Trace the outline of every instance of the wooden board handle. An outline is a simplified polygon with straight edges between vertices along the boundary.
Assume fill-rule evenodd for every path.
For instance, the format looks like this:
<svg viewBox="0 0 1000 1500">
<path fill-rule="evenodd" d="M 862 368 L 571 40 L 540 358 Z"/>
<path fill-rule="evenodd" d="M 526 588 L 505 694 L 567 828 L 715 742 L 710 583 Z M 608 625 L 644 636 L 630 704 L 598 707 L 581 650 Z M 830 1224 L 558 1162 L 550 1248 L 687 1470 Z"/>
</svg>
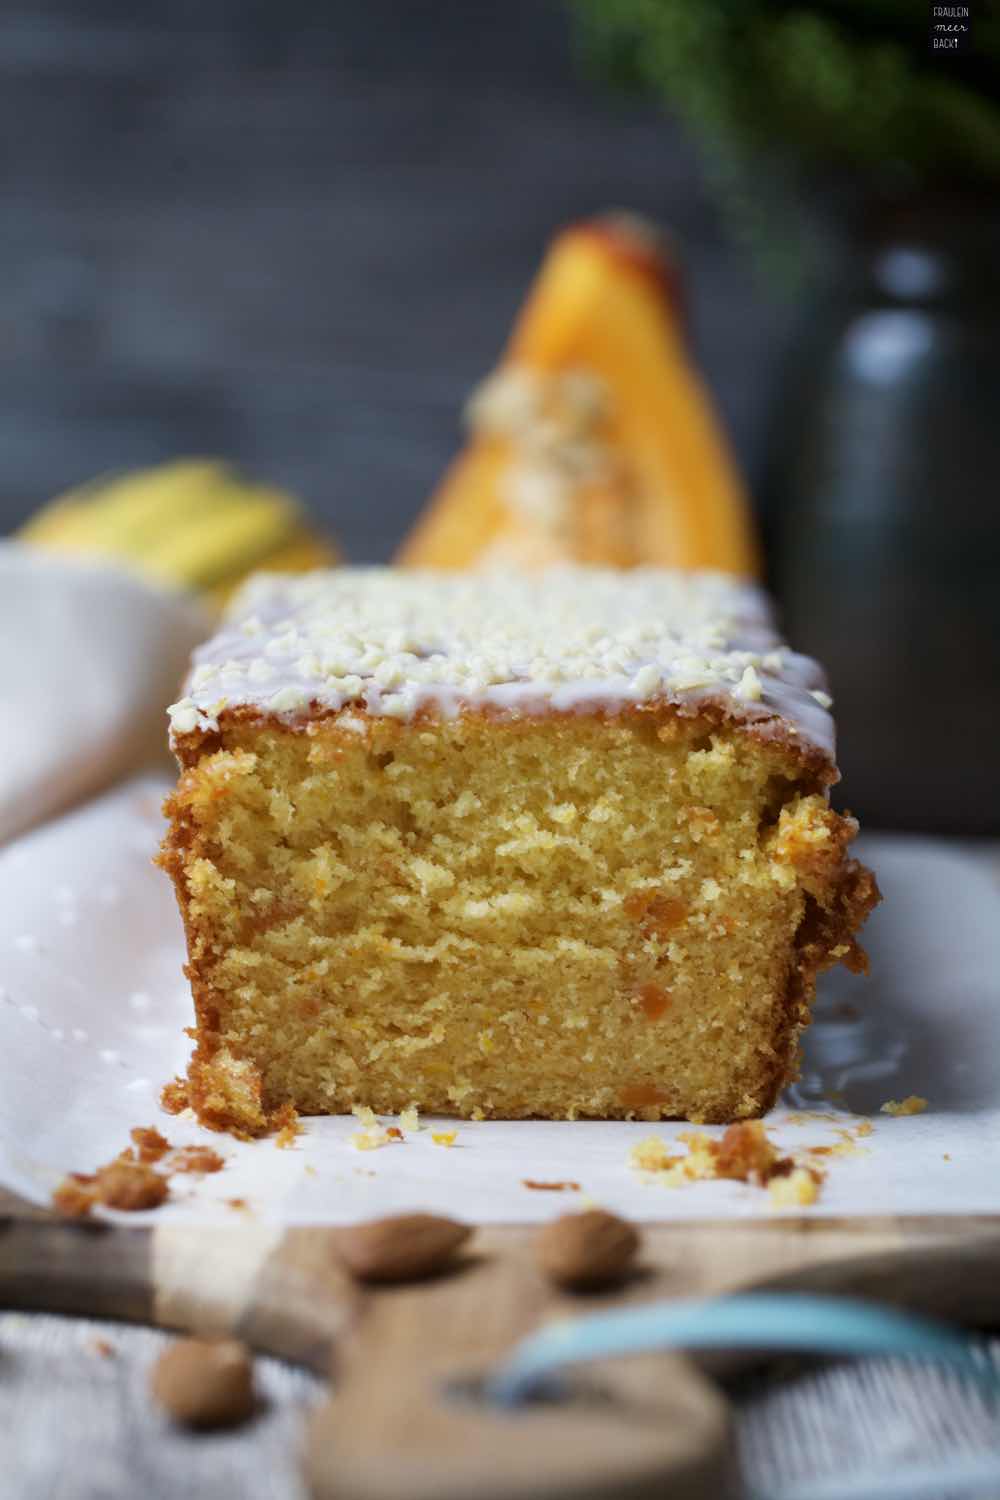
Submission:
<svg viewBox="0 0 1000 1500">
<path fill-rule="evenodd" d="M 0 1218 L 0 1306 L 128 1321 L 192 1332 L 228 1332 L 246 1340 L 255 1350 L 290 1360 L 327 1377 L 336 1341 L 351 1324 L 357 1304 L 356 1292 L 334 1258 L 327 1230 L 274 1230 L 256 1225 L 218 1229 L 124 1227 L 96 1222 L 75 1223 Z"/>
</svg>

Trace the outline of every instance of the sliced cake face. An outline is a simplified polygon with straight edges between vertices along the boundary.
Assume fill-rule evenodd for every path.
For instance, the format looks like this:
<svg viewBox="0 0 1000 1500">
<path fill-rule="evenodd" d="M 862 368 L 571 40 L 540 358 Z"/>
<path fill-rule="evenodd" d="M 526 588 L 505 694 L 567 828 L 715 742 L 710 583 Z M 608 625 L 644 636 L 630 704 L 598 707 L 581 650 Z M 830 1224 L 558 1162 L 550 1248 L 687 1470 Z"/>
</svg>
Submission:
<svg viewBox="0 0 1000 1500">
<path fill-rule="evenodd" d="M 844 855 L 855 825 L 829 811 L 824 787 L 834 776 L 818 671 L 777 644 L 760 595 L 714 578 L 567 572 L 531 583 L 346 571 L 297 581 L 267 581 L 251 590 L 198 662 L 173 720 L 181 773 L 164 853 L 186 921 L 198 1043 L 190 1077 L 191 1100 L 206 1122 L 254 1133 L 287 1104 L 307 1112 L 418 1107 L 459 1115 L 734 1119 L 763 1112 L 791 1073 L 817 970 L 838 959 L 861 961 L 851 934 L 876 897 L 870 876 Z"/>
</svg>

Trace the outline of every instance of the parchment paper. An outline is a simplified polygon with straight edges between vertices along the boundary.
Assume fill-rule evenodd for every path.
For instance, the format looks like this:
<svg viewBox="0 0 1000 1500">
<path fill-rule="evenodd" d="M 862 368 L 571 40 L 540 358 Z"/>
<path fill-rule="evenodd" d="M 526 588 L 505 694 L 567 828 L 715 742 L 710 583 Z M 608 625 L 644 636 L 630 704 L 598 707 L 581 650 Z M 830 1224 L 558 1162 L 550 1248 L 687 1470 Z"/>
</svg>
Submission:
<svg viewBox="0 0 1000 1500">
<path fill-rule="evenodd" d="M 208 1142 L 226 1156 L 225 1170 L 205 1178 L 178 1177 L 158 1219 L 237 1223 L 231 1199 L 244 1199 L 252 1215 L 275 1222 L 335 1222 L 419 1207 L 482 1222 L 540 1220 L 585 1201 L 643 1219 L 768 1216 L 768 1194 L 746 1184 L 710 1181 L 673 1189 L 627 1165 L 630 1145 L 654 1132 L 670 1142 L 685 1125 L 611 1122 L 431 1122 L 401 1143 L 361 1153 L 349 1142 L 359 1123 L 351 1118 L 309 1119 L 292 1149 L 278 1150 L 273 1139 L 243 1144 L 160 1111 L 161 1084 L 185 1067 L 192 1002 L 181 970 L 184 943 L 168 880 L 150 863 L 162 830 L 159 807 L 167 783 L 146 776 L 0 850 L 0 1183 L 34 1201 L 45 1201 L 66 1170 L 92 1170 L 127 1146 L 130 1127 L 155 1124 L 174 1144 Z M 996 1212 L 1000 1209 L 1000 862 L 997 852 L 907 836 L 868 837 L 860 851 L 877 872 L 886 899 L 866 930 L 873 976 L 828 975 L 808 1039 L 803 1077 L 766 1123 L 777 1142 L 790 1151 L 825 1143 L 843 1148 L 824 1160 L 829 1175 L 812 1215 Z M 912 1094 L 928 1098 L 927 1112 L 902 1119 L 878 1113 L 881 1103 Z M 580 1192 L 551 1193 L 526 1188 L 523 1180 L 579 1182 Z M 844 1128 L 855 1131 L 861 1115 L 871 1116 L 872 1134 L 845 1147 Z M 458 1128 L 453 1148 L 433 1144 L 433 1129 Z"/>
</svg>

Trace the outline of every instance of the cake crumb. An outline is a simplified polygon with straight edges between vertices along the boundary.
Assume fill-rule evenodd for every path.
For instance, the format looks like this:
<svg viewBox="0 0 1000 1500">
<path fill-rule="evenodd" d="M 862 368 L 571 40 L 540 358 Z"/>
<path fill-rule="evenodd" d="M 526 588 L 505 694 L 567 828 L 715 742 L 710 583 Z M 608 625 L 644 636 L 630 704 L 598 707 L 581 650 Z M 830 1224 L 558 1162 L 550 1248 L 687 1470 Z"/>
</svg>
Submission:
<svg viewBox="0 0 1000 1500">
<path fill-rule="evenodd" d="M 351 1135 L 349 1141 L 354 1148 L 361 1151 L 373 1150 L 389 1144 L 390 1138 L 387 1129 L 376 1120 L 370 1126 Z"/>
<path fill-rule="evenodd" d="M 286 1105 L 276 1115 L 273 1124 L 278 1127 L 274 1145 L 279 1149 L 290 1149 L 299 1135 L 303 1133 L 303 1129 L 294 1106 Z"/>
<path fill-rule="evenodd" d="M 360 1125 L 366 1129 L 373 1127 L 377 1124 L 377 1118 L 370 1106 L 357 1104 L 356 1103 L 351 1105 L 351 1113 L 358 1120 Z"/>
<path fill-rule="evenodd" d="M 127 1212 L 142 1211 L 160 1206 L 169 1196 L 168 1179 L 148 1164 L 120 1159 L 98 1170 L 95 1181 L 95 1201 L 105 1206 Z"/>
<path fill-rule="evenodd" d="M 431 1139 L 434 1144 L 445 1147 L 452 1147 L 455 1143 L 458 1134 L 458 1130 L 447 1130 L 449 1131 L 432 1132 Z"/>
<path fill-rule="evenodd" d="M 103 1359 L 109 1359 L 114 1357 L 117 1352 L 116 1347 L 106 1339 L 98 1337 L 91 1340 L 90 1347 L 94 1354 Z"/>
<path fill-rule="evenodd" d="M 855 1128 L 855 1135 L 859 1138 L 866 1138 L 871 1136 L 874 1132 L 873 1123 L 869 1120 L 862 1120 Z"/>
<path fill-rule="evenodd" d="M 531 1179 L 522 1179 L 522 1185 L 528 1189 L 540 1191 L 580 1191 L 580 1183 L 572 1180 L 558 1181 L 539 1181 Z"/>
<path fill-rule="evenodd" d="M 817 1172 L 801 1166 L 796 1166 L 789 1173 L 774 1176 L 768 1185 L 770 1204 L 772 1208 L 807 1206 L 813 1204 L 817 1199 L 822 1178 Z"/>
<path fill-rule="evenodd" d="M 52 1193 L 52 1207 L 65 1217 L 84 1218 L 98 1205 L 126 1212 L 137 1212 L 158 1207 L 169 1198 L 171 1176 L 181 1173 L 203 1175 L 220 1171 L 225 1164 L 225 1158 L 212 1148 L 200 1144 L 176 1148 L 154 1127 L 134 1127 L 130 1132 L 132 1143 L 113 1160 L 91 1173 L 70 1172 Z"/>
<path fill-rule="evenodd" d="M 148 1164 L 135 1161 L 130 1150 L 92 1174 L 70 1173 L 52 1194 L 52 1206 L 63 1216 L 78 1218 L 87 1217 L 97 1204 L 127 1212 L 139 1211 L 157 1207 L 165 1201 L 169 1194 L 168 1178 Z"/>
<path fill-rule="evenodd" d="M 825 1176 L 818 1168 L 796 1162 L 793 1157 L 780 1154 L 760 1121 L 745 1121 L 729 1126 L 718 1141 L 701 1131 L 679 1132 L 677 1139 L 689 1148 L 685 1156 L 671 1154 L 661 1137 L 651 1135 L 633 1146 L 628 1160 L 633 1168 L 655 1175 L 663 1185 L 676 1188 L 698 1181 L 731 1180 L 747 1182 L 762 1188 L 775 1184 L 795 1184 L 778 1188 L 776 1201 L 791 1203 L 812 1203 Z M 813 1148 L 836 1153 L 838 1147 Z"/>
<path fill-rule="evenodd" d="M 650 1172 L 663 1171 L 673 1167 L 682 1159 L 678 1156 L 670 1154 L 663 1139 L 655 1135 L 651 1135 L 636 1143 L 631 1149 L 629 1155 L 630 1164 L 637 1169 Z"/>
<path fill-rule="evenodd" d="M 402 1130 L 395 1126 L 388 1126 L 386 1132 L 388 1137 L 393 1140 L 403 1141 L 405 1137 Z"/>
<path fill-rule="evenodd" d="M 192 1145 L 180 1148 L 173 1152 L 167 1165 L 169 1173 L 188 1173 L 198 1175 L 205 1175 L 217 1172 L 225 1166 L 225 1159 L 212 1148 L 199 1145 Z"/>
<path fill-rule="evenodd" d="M 772 1176 L 780 1159 L 779 1154 L 767 1135 L 761 1121 L 751 1120 L 729 1126 L 713 1152 L 715 1159 L 715 1175 L 720 1178 L 743 1181 L 754 1180 L 764 1184 Z"/>
<path fill-rule="evenodd" d="M 170 1142 L 154 1127 L 135 1127 L 130 1132 L 130 1137 L 133 1142 L 139 1162 L 150 1164 L 157 1162 L 171 1150 Z"/>
<path fill-rule="evenodd" d="M 179 1115 L 191 1106 L 187 1081 L 176 1076 L 161 1089 L 160 1101 L 161 1107 L 168 1113 L 172 1115 Z"/>
<path fill-rule="evenodd" d="M 413 1133 L 418 1131 L 422 1128 L 419 1122 L 419 1112 L 416 1104 L 411 1104 L 399 1114 L 399 1128 L 404 1132 Z"/>
<path fill-rule="evenodd" d="M 902 1117 L 916 1115 L 922 1113 L 927 1109 L 928 1103 L 927 1099 L 921 1096 L 910 1095 L 901 1101 L 890 1100 L 881 1105 L 881 1113 L 896 1117 Z"/>
<path fill-rule="evenodd" d="M 235 1211 L 248 1213 L 250 1210 L 249 1205 L 246 1199 L 242 1197 L 236 1197 L 226 1200 L 227 1206 Z"/>
<path fill-rule="evenodd" d="M 89 1215 L 96 1201 L 93 1189 L 83 1180 L 79 1180 L 78 1174 L 69 1174 L 54 1190 L 51 1200 L 53 1208 L 64 1217 L 77 1218 Z"/>
<path fill-rule="evenodd" d="M 857 1156 L 869 1154 L 869 1148 L 859 1145 L 856 1138 L 856 1134 L 865 1134 L 859 1130 L 852 1133 L 851 1128 L 838 1127 L 835 1132 L 838 1138 L 836 1143 L 824 1149 L 823 1154 L 840 1157 Z M 812 1148 L 814 1152 L 818 1149 Z"/>
</svg>

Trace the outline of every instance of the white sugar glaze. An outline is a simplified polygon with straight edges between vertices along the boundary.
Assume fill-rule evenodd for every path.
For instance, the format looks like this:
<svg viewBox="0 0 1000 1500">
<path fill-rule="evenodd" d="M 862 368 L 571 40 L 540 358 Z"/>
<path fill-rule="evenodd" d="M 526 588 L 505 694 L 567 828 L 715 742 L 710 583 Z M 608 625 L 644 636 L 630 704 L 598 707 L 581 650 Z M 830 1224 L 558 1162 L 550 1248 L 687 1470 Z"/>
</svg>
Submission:
<svg viewBox="0 0 1000 1500">
<path fill-rule="evenodd" d="M 552 712 L 614 712 L 634 704 L 665 701 L 684 706 L 720 702 L 733 719 L 792 736 L 834 760 L 834 731 L 822 669 L 816 662 L 787 648 L 777 631 L 768 597 L 758 586 L 719 573 L 688 573 L 646 568 L 629 571 L 563 566 L 540 573 L 438 573 L 381 568 L 345 568 L 302 575 L 256 575 L 234 599 L 217 633 L 195 652 L 183 699 L 169 709 L 173 737 L 216 727 L 223 708 L 249 706 L 292 721 L 356 704 L 371 715 L 407 719 L 428 710 L 445 717 L 483 707 L 527 717 Z"/>
</svg>

